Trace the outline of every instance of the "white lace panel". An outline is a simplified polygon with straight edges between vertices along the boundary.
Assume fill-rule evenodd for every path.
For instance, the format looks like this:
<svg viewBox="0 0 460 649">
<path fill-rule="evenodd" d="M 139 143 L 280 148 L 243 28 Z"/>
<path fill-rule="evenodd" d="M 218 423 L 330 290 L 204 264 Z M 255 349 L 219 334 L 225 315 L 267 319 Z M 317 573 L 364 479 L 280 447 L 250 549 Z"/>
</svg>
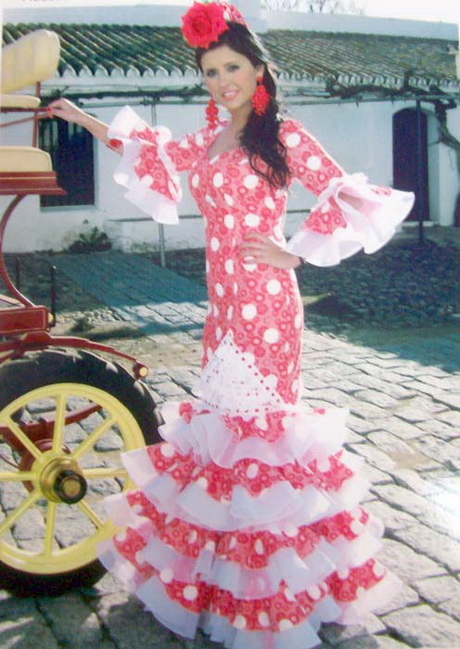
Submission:
<svg viewBox="0 0 460 649">
<path fill-rule="evenodd" d="M 265 377 L 258 370 L 255 363 L 255 357 L 250 353 L 242 352 L 234 342 L 233 333 L 230 329 L 220 343 L 213 356 L 203 370 L 198 387 L 201 401 L 210 409 L 233 416 L 255 416 L 260 413 L 289 409 L 276 390 L 277 377 L 273 375 Z"/>
</svg>

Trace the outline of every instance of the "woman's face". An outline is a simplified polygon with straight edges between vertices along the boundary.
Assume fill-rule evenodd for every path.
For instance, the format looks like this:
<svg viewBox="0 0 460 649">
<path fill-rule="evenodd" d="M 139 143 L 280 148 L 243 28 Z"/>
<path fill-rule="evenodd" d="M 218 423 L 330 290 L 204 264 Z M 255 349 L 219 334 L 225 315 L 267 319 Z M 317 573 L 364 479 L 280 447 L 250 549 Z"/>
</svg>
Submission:
<svg viewBox="0 0 460 649">
<path fill-rule="evenodd" d="M 201 65 L 204 78 L 208 91 L 216 102 L 226 108 L 232 115 L 239 114 L 249 114 L 252 109 L 251 98 L 257 86 L 257 77 L 262 71 L 263 65 L 255 67 L 247 57 L 236 52 L 226 45 L 223 45 L 205 53 L 202 57 Z"/>
</svg>

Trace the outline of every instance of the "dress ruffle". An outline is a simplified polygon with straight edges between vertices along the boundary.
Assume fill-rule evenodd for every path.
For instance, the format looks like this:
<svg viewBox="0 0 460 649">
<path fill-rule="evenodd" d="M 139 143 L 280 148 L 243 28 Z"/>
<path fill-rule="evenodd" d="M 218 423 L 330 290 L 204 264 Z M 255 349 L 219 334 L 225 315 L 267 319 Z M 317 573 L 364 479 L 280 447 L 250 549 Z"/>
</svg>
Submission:
<svg viewBox="0 0 460 649">
<path fill-rule="evenodd" d="M 224 468 L 231 468 L 236 463 L 245 459 L 251 459 L 272 466 L 289 464 L 297 461 L 303 465 L 316 459 L 320 462 L 328 458 L 339 450 L 345 440 L 347 432 L 345 424 L 348 411 L 340 408 L 292 410 L 282 411 L 245 418 L 231 418 L 210 410 L 197 400 L 190 409 L 179 403 L 171 402 L 164 405 L 162 411 L 168 426 L 162 427 L 162 435 L 166 441 L 173 443 L 182 454 L 193 453 L 197 460 L 204 465 L 212 462 Z M 278 428 L 273 432 L 270 426 L 274 421 Z"/>
<path fill-rule="evenodd" d="M 117 183 L 127 188 L 125 198 L 159 223 L 173 224 L 178 223 L 177 205 L 181 199 L 182 194 L 179 177 L 172 161 L 166 151 L 166 144 L 171 141 L 171 134 L 168 128 L 162 126 L 152 128 L 137 115 L 130 107 L 126 106 L 118 112 L 109 127 L 108 137 L 123 146 L 122 158 L 114 174 L 114 178 Z"/>
<path fill-rule="evenodd" d="M 362 249 L 369 254 L 375 252 L 391 239 L 400 223 L 406 218 L 412 208 L 415 198 L 413 193 L 369 185 L 364 174 L 353 174 L 334 178 L 330 181 L 329 186 L 319 197 L 309 216 L 288 243 L 287 250 L 314 265 L 323 267 L 335 265 Z M 359 201 L 359 209 L 344 199 L 343 194 Z"/>
<path fill-rule="evenodd" d="M 100 560 L 169 628 L 182 636 L 193 637 L 198 627 L 230 649 L 262 649 L 285 646 L 307 649 L 319 643 L 317 632 L 322 622 L 355 622 L 384 599 L 394 596 L 395 579 L 373 558 L 380 546 L 383 527 L 379 520 L 369 515 L 359 504 L 369 486 L 360 476 L 361 459 L 343 450 L 345 413 L 339 409 L 325 410 L 297 408 L 262 415 L 267 421 L 283 423 L 272 442 L 268 425 L 257 426 L 257 417 L 233 417 L 208 409 L 198 400 L 192 402 L 167 404 L 163 412 L 166 422 L 160 431 L 166 442 L 124 454 L 122 460 L 136 488 L 127 493 L 110 497 L 105 501 L 109 517 L 124 530 L 100 547 Z"/>
<path fill-rule="evenodd" d="M 368 490 L 368 483 L 350 468 L 354 456 L 350 456 L 348 467 L 344 463 L 342 472 L 344 476 L 340 482 L 340 488 L 327 490 L 320 487 L 322 475 L 312 474 L 309 482 L 305 478 L 296 489 L 287 479 L 283 480 L 281 467 L 277 481 L 271 484 L 261 470 L 254 480 L 254 490 L 249 490 L 239 482 L 238 477 L 223 476 L 231 482 L 229 493 L 215 495 L 221 485 L 210 479 L 210 466 L 200 468 L 189 455 L 183 463 L 176 460 L 166 469 L 160 470 L 161 462 L 153 461 L 149 467 L 145 458 L 140 457 L 140 453 L 133 453 L 126 461 L 127 470 L 133 475 L 148 500 L 156 505 L 159 509 L 192 525 L 203 526 L 223 532 L 249 527 L 254 530 L 264 530 L 269 526 L 272 531 L 282 532 L 295 526 L 308 524 L 338 514 L 347 506 L 355 508 Z M 146 469 L 145 473 L 141 468 L 143 464 Z M 143 479 L 149 472 L 145 483 Z M 252 466 L 258 466 L 253 461 Z M 260 492 L 254 496 L 254 491 Z"/>
</svg>

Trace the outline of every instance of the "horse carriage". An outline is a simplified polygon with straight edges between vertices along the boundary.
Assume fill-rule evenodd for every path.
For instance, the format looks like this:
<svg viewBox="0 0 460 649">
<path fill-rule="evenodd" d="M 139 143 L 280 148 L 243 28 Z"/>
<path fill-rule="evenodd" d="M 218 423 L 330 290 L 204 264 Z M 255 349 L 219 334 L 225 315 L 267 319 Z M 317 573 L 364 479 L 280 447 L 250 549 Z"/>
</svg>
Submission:
<svg viewBox="0 0 460 649">
<path fill-rule="evenodd" d="M 33 128 L 31 146 L 0 146 L 0 195 L 11 197 L 0 221 L 0 274 L 6 295 L 0 295 L 0 587 L 22 595 L 57 594 L 74 587 L 92 585 L 104 572 L 97 558 L 97 544 L 114 533 L 114 526 L 106 520 L 102 502 L 105 496 L 129 489 L 130 483 L 121 461 L 121 453 L 158 440 L 159 412 L 143 380 L 148 372 L 147 367 L 134 358 L 111 347 L 78 337 L 52 335 L 53 318 L 48 308 L 35 304 L 19 290 L 9 273 L 3 252 L 6 227 L 22 200 L 29 195 L 54 195 L 63 193 L 53 170 L 49 154 L 38 147 L 38 120 L 47 117 L 46 110 L 40 106 L 40 82 L 53 76 L 57 69 L 60 52 L 59 37 L 53 32 L 38 29 L 3 48 L 1 110 L 8 117 L 2 127 L 29 121 Z M 34 94 L 24 94 L 24 88 L 35 86 Z"/>
</svg>

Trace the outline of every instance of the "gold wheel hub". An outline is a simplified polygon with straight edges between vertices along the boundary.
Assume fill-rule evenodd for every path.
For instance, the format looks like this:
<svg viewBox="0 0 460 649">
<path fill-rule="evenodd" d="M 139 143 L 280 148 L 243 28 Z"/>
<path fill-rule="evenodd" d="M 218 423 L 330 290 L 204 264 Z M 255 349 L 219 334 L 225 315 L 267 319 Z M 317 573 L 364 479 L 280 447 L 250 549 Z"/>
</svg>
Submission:
<svg viewBox="0 0 460 649">
<path fill-rule="evenodd" d="M 83 499 L 87 490 L 87 483 L 76 461 L 68 456 L 64 455 L 55 455 L 51 453 L 45 453 L 40 460 L 35 463 L 33 469 L 38 474 L 38 487 L 43 495 L 50 501 L 58 503 L 74 504 Z"/>
</svg>

